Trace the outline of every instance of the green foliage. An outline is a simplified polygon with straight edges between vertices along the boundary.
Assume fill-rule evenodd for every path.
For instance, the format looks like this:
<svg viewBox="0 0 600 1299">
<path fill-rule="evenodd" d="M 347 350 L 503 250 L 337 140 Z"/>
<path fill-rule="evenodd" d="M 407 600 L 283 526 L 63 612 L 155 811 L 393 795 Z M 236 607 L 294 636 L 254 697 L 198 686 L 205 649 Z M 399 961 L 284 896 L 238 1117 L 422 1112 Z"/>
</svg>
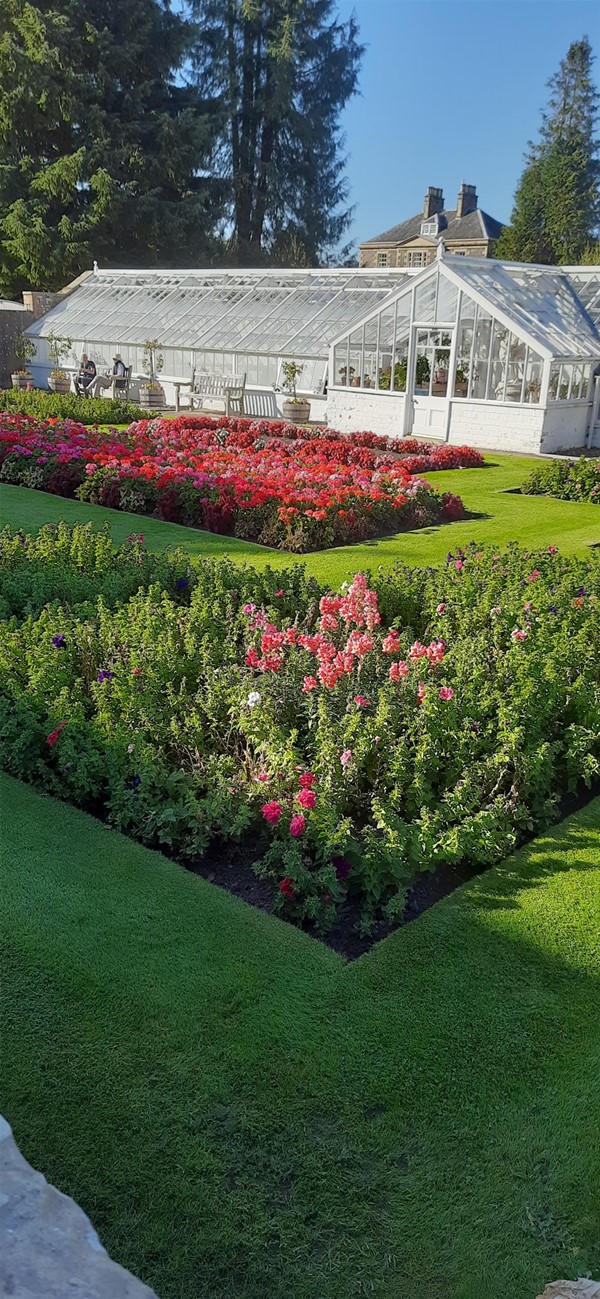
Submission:
<svg viewBox="0 0 600 1299">
<path fill-rule="evenodd" d="M 582 456 L 576 461 L 555 460 L 542 462 L 528 477 L 521 490 L 528 495 L 548 495 L 564 500 L 593 503 L 600 505 L 600 460 Z"/>
<path fill-rule="evenodd" d="M 102 0 L 89 6 L 81 0 L 54 8 L 25 0 L 4 0 L 0 61 L 0 295 L 13 296 L 26 286 L 55 289 L 91 265 L 92 258 L 144 265 L 206 260 L 212 248 L 212 229 L 220 211 L 220 183 L 204 174 L 212 153 L 219 122 L 215 104 L 200 100 L 198 93 L 177 75 L 188 54 L 192 29 L 182 16 L 156 0 Z"/>
<path fill-rule="evenodd" d="M 495 248 L 495 257 L 552 264 L 576 263 L 583 259 L 594 239 L 600 214 L 600 164 L 595 133 L 599 97 L 592 79 L 593 56 L 589 40 L 585 37 L 570 46 L 558 72 L 549 81 L 550 95 L 548 111 L 543 114 L 539 143 L 529 146 L 525 168 L 517 189 L 511 223 L 502 233 Z"/>
<path fill-rule="evenodd" d="M 520 838 L 556 816 L 558 794 L 599 773 L 600 559 L 566 560 L 548 551 L 532 555 L 513 546 L 502 555 L 470 549 L 438 572 L 398 568 L 377 582 L 382 628 L 396 627 L 401 651 L 384 647 L 382 630 L 332 685 L 306 686 L 318 663 L 297 637 L 318 633 L 320 588 L 302 569 L 257 572 L 222 561 L 189 566 L 182 555 L 151 560 L 137 537 L 118 551 L 111 565 L 108 535 L 64 526 L 31 542 L 6 530 L 2 537 L 0 575 L 5 625 L 0 651 L 1 759 L 8 771 L 82 806 L 102 806 L 110 822 L 148 844 L 162 844 L 181 857 L 195 859 L 213 842 L 233 842 L 258 859 L 260 872 L 280 884 L 279 903 L 291 917 L 327 926 L 349 887 L 363 895 L 363 926 L 389 903 L 396 912 L 415 873 L 445 865 L 490 865 L 504 857 Z M 314 806 L 299 795 L 298 772 L 313 772 Z M 267 824 L 260 809 L 273 801 L 281 809 L 275 825 Z M 305 822 L 294 838 L 293 817 L 306 808 Z M 401 652 L 407 671 L 389 675 Z"/>
<path fill-rule="evenodd" d="M 232 227 L 229 255 L 236 265 L 281 264 L 318 265 L 338 244 L 349 224 L 352 212 L 347 207 L 348 187 L 344 175 L 343 139 L 339 115 L 355 91 L 362 49 L 358 42 L 356 18 L 341 22 L 332 0 L 190 0 L 197 27 L 194 70 L 203 95 L 219 95 L 226 122 L 222 151 L 229 188 L 229 208 Z"/>
<path fill-rule="evenodd" d="M 80 398 L 73 394 L 54 394 L 36 389 L 29 391 L 12 389 L 0 391 L 0 404 L 3 411 L 29 415 L 41 420 L 50 418 L 69 419 L 85 425 L 105 424 L 114 425 L 128 424 L 141 418 L 148 418 L 150 414 L 132 403 L 117 399 L 101 398 Z"/>
</svg>

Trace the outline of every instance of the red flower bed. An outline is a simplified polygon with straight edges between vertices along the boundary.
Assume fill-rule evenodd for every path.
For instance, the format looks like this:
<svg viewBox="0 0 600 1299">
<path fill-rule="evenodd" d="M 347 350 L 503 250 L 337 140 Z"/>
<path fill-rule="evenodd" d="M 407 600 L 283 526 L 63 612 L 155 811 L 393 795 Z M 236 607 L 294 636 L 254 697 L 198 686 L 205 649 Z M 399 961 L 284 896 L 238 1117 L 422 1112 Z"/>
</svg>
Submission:
<svg viewBox="0 0 600 1299">
<path fill-rule="evenodd" d="M 424 464 L 432 469 L 482 461 L 478 453 L 466 448 L 432 448 L 429 444 L 403 443 L 364 434 L 348 439 L 326 429 L 300 430 L 280 422 L 190 416 L 134 422 L 125 433 L 105 432 L 69 421 L 48 420 L 41 422 L 23 415 L 0 415 L 0 478 L 127 511 L 142 513 L 299 552 L 318 549 L 465 516 L 460 497 L 436 491 L 414 474 Z M 420 454 L 404 460 L 388 453 L 391 444 L 395 450 L 420 448 Z"/>
</svg>

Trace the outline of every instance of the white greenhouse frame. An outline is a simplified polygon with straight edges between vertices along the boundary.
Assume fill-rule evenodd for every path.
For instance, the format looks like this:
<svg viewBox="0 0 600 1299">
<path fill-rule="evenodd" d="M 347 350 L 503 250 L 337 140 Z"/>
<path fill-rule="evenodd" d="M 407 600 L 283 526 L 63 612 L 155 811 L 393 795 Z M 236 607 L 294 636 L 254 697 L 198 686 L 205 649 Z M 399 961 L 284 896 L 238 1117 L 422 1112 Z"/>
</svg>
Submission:
<svg viewBox="0 0 600 1299">
<path fill-rule="evenodd" d="M 367 428 L 397 436 L 426 435 L 446 440 L 535 451 L 590 445 L 600 434 L 597 424 L 600 396 L 596 374 L 600 357 L 600 269 L 576 268 L 565 270 L 445 256 L 440 244 L 438 259 L 335 337 L 330 348 L 329 422 L 343 431 Z M 587 309 L 578 296 L 580 282 L 584 283 Z"/>
</svg>

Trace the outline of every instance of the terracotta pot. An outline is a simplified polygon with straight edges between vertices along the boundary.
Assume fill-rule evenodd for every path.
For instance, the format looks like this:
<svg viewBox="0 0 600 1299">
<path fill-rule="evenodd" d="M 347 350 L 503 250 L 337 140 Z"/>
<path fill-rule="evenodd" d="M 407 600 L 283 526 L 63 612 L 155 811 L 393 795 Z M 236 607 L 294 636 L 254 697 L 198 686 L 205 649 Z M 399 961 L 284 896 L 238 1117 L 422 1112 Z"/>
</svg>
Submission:
<svg viewBox="0 0 600 1299">
<path fill-rule="evenodd" d="M 308 422 L 310 418 L 310 403 L 306 400 L 299 400 L 295 401 L 287 400 L 283 400 L 283 416 L 288 422 L 296 424 L 304 424 Z"/>
<path fill-rule="evenodd" d="M 160 386 L 151 388 L 142 384 L 140 387 L 140 402 L 141 406 L 148 409 L 161 408 L 165 407 L 165 397 L 164 390 Z"/>
</svg>

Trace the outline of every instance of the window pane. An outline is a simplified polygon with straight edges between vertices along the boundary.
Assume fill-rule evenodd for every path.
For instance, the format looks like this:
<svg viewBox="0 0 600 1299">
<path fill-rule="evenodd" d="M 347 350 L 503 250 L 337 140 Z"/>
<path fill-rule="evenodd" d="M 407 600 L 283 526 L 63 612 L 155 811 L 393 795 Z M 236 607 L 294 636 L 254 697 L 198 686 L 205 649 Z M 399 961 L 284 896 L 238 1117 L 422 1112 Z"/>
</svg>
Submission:
<svg viewBox="0 0 600 1299">
<path fill-rule="evenodd" d="M 590 380 L 591 365 L 587 364 L 582 367 L 582 378 L 580 395 L 581 399 L 586 400 L 588 396 Z"/>
<path fill-rule="evenodd" d="M 418 286 L 415 296 L 415 320 L 420 321 L 432 321 L 434 317 L 435 297 L 435 277 L 433 277 L 425 283 Z"/>
<path fill-rule="evenodd" d="M 473 361 L 473 370 L 470 383 L 470 396 L 474 398 L 484 398 L 486 393 L 491 338 L 492 320 L 490 314 L 479 308 L 475 330 Z"/>
<path fill-rule="evenodd" d="M 347 382 L 347 341 L 337 345 L 334 350 L 334 368 L 333 383 L 336 385 L 346 386 Z"/>
<path fill-rule="evenodd" d="M 558 396 L 558 400 L 566 400 L 568 399 L 573 367 L 571 363 L 563 363 L 561 367 Z"/>
<path fill-rule="evenodd" d="M 507 361 L 509 341 L 509 329 L 495 320 L 493 326 L 487 395 L 489 400 L 503 400 L 504 392 L 504 384 Z"/>
<path fill-rule="evenodd" d="M 438 284 L 438 288 L 436 312 L 436 320 L 450 323 L 454 321 L 456 314 L 458 294 L 458 289 L 440 274 Z"/>
<path fill-rule="evenodd" d="M 379 386 L 389 390 L 391 379 L 391 371 L 394 328 L 394 307 L 381 311 L 380 320 L 380 335 L 378 369 L 379 375 Z"/>
<path fill-rule="evenodd" d="M 525 370 L 526 354 L 527 349 L 525 344 L 516 334 L 511 334 L 508 358 L 508 369 L 506 387 L 506 400 L 520 402 L 522 398 L 523 383 Z"/>
<path fill-rule="evenodd" d="M 532 404 L 539 404 L 541 387 L 543 375 L 543 359 L 530 348 L 528 351 L 524 398 L 525 402 Z"/>
<path fill-rule="evenodd" d="M 549 390 L 549 401 L 555 401 L 558 397 L 558 388 L 560 372 L 560 364 L 553 363 L 551 367 Z"/>
<path fill-rule="evenodd" d="M 454 396 L 467 396 L 469 379 L 471 351 L 472 344 L 475 312 L 475 304 L 463 294 L 458 331 L 456 369 L 455 373 Z"/>
</svg>

